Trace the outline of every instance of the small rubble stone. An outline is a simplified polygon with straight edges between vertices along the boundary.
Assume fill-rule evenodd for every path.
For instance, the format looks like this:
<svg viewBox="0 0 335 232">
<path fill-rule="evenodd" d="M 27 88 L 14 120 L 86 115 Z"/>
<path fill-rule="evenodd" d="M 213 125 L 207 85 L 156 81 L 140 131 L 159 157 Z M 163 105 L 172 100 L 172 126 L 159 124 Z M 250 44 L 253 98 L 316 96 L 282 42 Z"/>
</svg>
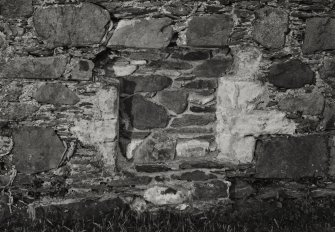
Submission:
<svg viewBox="0 0 335 232">
<path fill-rule="evenodd" d="M 72 91 L 70 89 L 63 85 L 59 83 L 49 83 L 41 86 L 36 92 L 34 96 L 34 97 L 38 102 L 46 104 L 63 105 L 74 105 L 80 101 L 79 97 Z"/>
<path fill-rule="evenodd" d="M 114 65 L 113 67 L 114 73 L 117 77 L 121 77 L 130 75 L 136 71 L 137 67 L 136 65 Z"/>
<path fill-rule="evenodd" d="M 155 186 L 148 189 L 144 192 L 144 199 L 156 205 L 178 204 L 180 204 L 184 202 L 190 198 L 191 196 L 190 191 L 187 190 L 182 188 L 174 189 L 170 187 L 162 186 Z"/>
<path fill-rule="evenodd" d="M 157 19 L 151 19 L 129 20 L 121 20 L 108 43 L 109 47 L 115 46 L 119 46 L 141 48 L 164 48 L 168 46 L 172 37 L 173 31 L 171 26 L 172 20 L 168 18 L 161 18 Z"/>
<path fill-rule="evenodd" d="M 49 128 L 33 127 L 21 127 L 13 132 L 14 147 L 12 152 L 15 166 L 18 172 L 29 174 L 34 173 L 45 171 L 55 168 L 57 168 L 60 162 L 65 151 L 63 144 L 56 134 L 53 129 Z"/>
<path fill-rule="evenodd" d="M 163 91 L 158 93 L 158 101 L 164 106 L 168 109 L 172 111 L 177 114 L 179 114 L 183 113 L 186 109 L 188 105 L 188 100 L 187 102 L 188 97 L 188 93 L 184 92 L 186 91 L 172 90 L 174 91 Z"/>
<path fill-rule="evenodd" d="M 266 7 L 261 9 L 256 12 L 256 18 L 254 26 L 253 36 L 254 40 L 262 45 L 267 48 L 282 48 L 285 43 L 285 35 L 288 31 L 288 14 L 284 10 L 277 8 Z"/>
<path fill-rule="evenodd" d="M 210 147 L 210 143 L 208 141 L 202 140 L 197 140 L 193 139 L 195 140 L 184 140 L 178 141 L 176 148 L 177 158 L 182 158 L 201 157 L 205 157 L 208 152 Z"/>
<path fill-rule="evenodd" d="M 214 180 L 212 180 L 212 181 L 204 183 L 198 182 L 194 184 L 195 187 L 194 198 L 198 200 L 211 200 L 219 198 L 227 198 L 229 195 L 229 191 L 230 183 L 226 181 Z"/>
<path fill-rule="evenodd" d="M 212 174 L 206 174 L 205 172 L 198 170 L 196 170 L 192 172 L 187 172 L 183 173 L 179 176 L 175 175 L 172 176 L 173 179 L 181 180 L 194 181 L 206 181 L 212 179 L 216 179 L 217 177 L 216 175 Z"/>
<path fill-rule="evenodd" d="M 231 197 L 234 199 L 245 199 L 254 193 L 255 193 L 255 189 L 248 183 L 244 181 L 238 180 L 232 185 L 231 190 Z"/>
<path fill-rule="evenodd" d="M 221 15 L 201 16 L 196 16 L 191 19 L 188 25 L 188 28 L 186 32 L 186 46 L 203 47 L 222 47 L 228 45 L 229 41 L 229 37 L 232 30 L 233 24 L 233 18 L 227 15 L 219 14 Z"/>
<path fill-rule="evenodd" d="M 83 3 L 80 5 L 73 5 L 69 4 L 65 5 L 59 5 L 47 7 L 42 7 L 37 9 L 34 14 L 33 21 L 37 35 L 46 41 L 47 45 L 51 48 L 63 46 L 73 47 L 78 46 L 86 46 L 100 43 L 105 33 L 105 28 L 111 19 L 108 11 L 94 4 L 88 3 Z"/>
<path fill-rule="evenodd" d="M 327 146 L 328 140 L 327 136 L 317 135 L 306 135 L 308 136 L 292 137 L 276 137 L 259 140 L 257 143 L 255 154 L 256 158 L 256 176 L 259 178 L 293 178 L 310 177 L 323 176 L 326 174 L 328 167 L 328 150 Z"/>
<path fill-rule="evenodd" d="M 171 127 L 176 127 L 195 126 L 202 126 L 207 125 L 215 121 L 216 119 L 216 118 L 215 114 L 207 114 L 199 115 L 185 114 L 178 118 L 173 119 L 172 124 L 171 122 Z"/>
<path fill-rule="evenodd" d="M 163 164 L 143 164 L 141 165 L 136 165 L 135 167 L 136 171 L 141 172 L 149 173 L 162 172 L 170 171 L 171 169 L 171 168 Z"/>
<path fill-rule="evenodd" d="M 135 76 L 127 77 L 123 78 L 122 88 L 122 92 L 126 93 L 131 94 L 139 92 L 153 92 L 160 91 L 168 87 L 172 84 L 172 79 L 168 77 L 164 76 L 156 75 L 151 75 L 149 76 Z"/>
<path fill-rule="evenodd" d="M 280 88 L 291 89 L 299 88 L 303 87 L 307 84 L 314 84 L 315 80 L 314 73 L 307 64 L 302 63 L 300 60 L 295 59 L 282 63 L 274 64 L 270 69 L 268 78 L 270 83 Z"/>
<path fill-rule="evenodd" d="M 71 75 L 70 79 L 73 80 L 84 81 L 88 81 L 92 79 L 92 72 L 94 67 L 94 63 L 90 60 L 84 59 L 72 59 L 71 62 L 71 66 L 73 67 L 71 71 Z"/>
</svg>

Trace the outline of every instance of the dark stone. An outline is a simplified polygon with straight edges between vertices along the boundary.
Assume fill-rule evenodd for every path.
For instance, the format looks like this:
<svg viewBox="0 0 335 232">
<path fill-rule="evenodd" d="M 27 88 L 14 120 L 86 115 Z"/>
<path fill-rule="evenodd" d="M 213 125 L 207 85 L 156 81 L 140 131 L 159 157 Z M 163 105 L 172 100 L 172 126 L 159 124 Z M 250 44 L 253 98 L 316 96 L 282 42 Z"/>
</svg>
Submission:
<svg viewBox="0 0 335 232">
<path fill-rule="evenodd" d="M 172 169 L 167 166 L 163 164 L 143 164 L 141 165 L 136 165 L 135 169 L 137 170 L 135 171 L 142 172 L 151 173 L 160 172 L 164 172 L 169 171 Z"/>
<path fill-rule="evenodd" d="M 171 124 L 171 127 L 175 127 L 194 126 L 202 126 L 207 125 L 215 121 L 216 119 L 216 118 L 215 114 L 207 114 L 199 115 L 185 114 L 178 118 L 174 118 Z"/>
<path fill-rule="evenodd" d="M 285 35 L 288 31 L 288 14 L 284 11 L 278 8 L 265 7 L 261 9 L 256 12 L 256 18 L 254 26 L 253 36 L 254 40 L 262 45 L 267 48 L 282 48 L 285 44 Z"/>
<path fill-rule="evenodd" d="M 176 150 L 176 138 L 165 133 L 161 131 L 154 132 L 148 137 L 139 145 L 135 148 L 133 152 L 134 162 L 137 163 L 160 162 L 173 160 L 175 158 Z"/>
<path fill-rule="evenodd" d="M 122 92 L 125 93 L 131 94 L 139 92 L 153 92 L 160 91 L 168 87 L 172 84 L 172 79 L 168 77 L 156 75 L 151 75 L 153 76 L 135 76 L 127 77 L 123 78 L 122 83 Z"/>
<path fill-rule="evenodd" d="M 333 39 L 335 36 L 335 19 L 327 18 L 315 17 L 313 18 L 307 19 L 306 24 L 306 29 L 304 41 L 302 48 L 303 53 L 308 54 L 310 54 L 318 51 L 333 50 L 335 49 L 335 40 Z"/>
<path fill-rule="evenodd" d="M 194 199 L 199 200 L 211 200 L 219 198 L 226 198 L 228 197 L 229 185 L 226 183 L 222 181 L 216 180 L 211 181 L 206 183 L 202 183 L 198 182 L 194 183 L 195 189 L 194 195 Z"/>
<path fill-rule="evenodd" d="M 328 150 L 327 146 L 328 140 L 327 136 L 315 135 L 306 135 L 308 136 L 294 137 L 276 137 L 259 140 L 257 143 L 255 152 L 256 160 L 256 176 L 259 178 L 293 178 L 310 177 L 325 176 L 328 166 Z"/>
<path fill-rule="evenodd" d="M 80 6 L 72 5 L 63 5 L 48 7 L 46 8 L 42 7 L 37 9 L 34 14 L 33 21 L 37 35 L 46 41 L 48 46 L 52 48 L 62 46 L 74 47 L 75 46 L 85 46 L 100 43 L 105 33 L 105 26 L 110 22 L 110 15 L 106 10 L 94 4 L 84 3 Z"/>
<path fill-rule="evenodd" d="M 214 105 L 210 105 L 212 106 L 192 106 L 190 107 L 190 111 L 194 112 L 195 113 L 211 113 L 216 112 L 216 106 Z"/>
<path fill-rule="evenodd" d="M 128 98 L 124 101 L 125 112 L 129 117 L 131 121 L 132 126 L 136 128 L 141 130 L 157 128 L 162 128 L 166 127 L 170 119 L 168 114 L 165 108 L 161 106 L 147 100 L 141 95 L 135 95 Z"/>
<path fill-rule="evenodd" d="M 210 60 L 206 60 L 205 62 L 198 66 L 194 69 L 193 74 L 197 76 L 198 77 L 221 77 L 226 74 L 226 73 L 230 68 L 233 62 L 233 59 L 229 56 L 221 58 L 214 58 Z"/>
<path fill-rule="evenodd" d="M 58 79 L 65 72 L 66 66 L 68 59 L 66 56 L 55 56 L 53 57 L 37 57 L 39 58 L 31 57 L 25 57 L 15 58 L 1 65 L 0 78 L 20 79 Z"/>
<path fill-rule="evenodd" d="M 38 106 L 32 104 L 24 103 L 10 103 L 2 106 L 0 106 L 0 118 L 1 120 L 10 121 L 18 121 L 26 119 L 28 117 L 33 115 L 39 108 Z"/>
<path fill-rule="evenodd" d="M 307 64 L 303 63 L 299 60 L 294 59 L 286 62 L 273 65 L 270 69 L 268 78 L 269 82 L 276 86 L 280 88 L 291 89 L 304 87 L 307 84 L 314 84 L 315 82 L 314 73 Z"/>
<path fill-rule="evenodd" d="M 173 179 L 181 180 L 194 181 L 206 181 L 212 179 L 216 179 L 217 177 L 216 175 L 212 174 L 206 174 L 205 172 L 198 170 L 196 170 L 192 172 L 187 172 L 183 173 L 179 176 L 175 175 L 172 176 Z"/>
<path fill-rule="evenodd" d="M 210 56 L 210 52 L 206 51 L 192 51 L 182 54 L 176 53 L 172 54 L 172 58 L 177 59 L 179 59 L 189 61 L 196 61 L 205 60 L 209 58 Z"/>
<path fill-rule="evenodd" d="M 188 28 L 186 32 L 186 46 L 203 47 L 222 47 L 228 45 L 229 37 L 233 27 L 233 20 L 231 16 L 220 14 L 221 15 L 201 16 L 197 16 L 193 17 L 189 23 Z"/>
<path fill-rule="evenodd" d="M 26 17 L 30 16 L 33 12 L 33 7 L 32 0 L 2 0 L 0 3 L 0 14 L 6 18 Z"/>
<path fill-rule="evenodd" d="M 245 199 L 254 193 L 255 193 L 255 191 L 253 187 L 245 181 L 237 180 L 232 186 L 230 190 L 230 195 L 232 199 Z"/>
<path fill-rule="evenodd" d="M 203 160 L 205 161 L 186 161 L 180 164 L 179 167 L 181 169 L 216 169 L 220 169 L 227 168 L 228 166 L 227 164 L 215 162 L 216 161 L 207 161 Z"/>
<path fill-rule="evenodd" d="M 186 62 L 169 61 L 163 60 L 165 61 L 159 60 L 157 61 L 153 61 L 150 63 L 149 63 L 148 67 L 156 69 L 160 69 L 175 70 L 187 70 L 192 68 L 194 67 L 190 64 Z"/>
<path fill-rule="evenodd" d="M 143 176 L 134 176 L 136 177 L 132 177 L 123 179 L 113 180 L 107 184 L 108 186 L 113 187 L 121 187 L 130 186 L 143 185 L 147 185 L 151 182 L 152 178 L 153 177 Z"/>
<path fill-rule="evenodd" d="M 164 48 L 168 46 L 173 34 L 173 30 L 171 26 L 172 20 L 168 18 L 156 18 L 151 19 L 143 19 L 128 21 L 120 21 L 111 38 L 108 43 L 108 46 L 112 47 L 115 46 L 134 47 L 139 48 Z"/>
<path fill-rule="evenodd" d="M 184 88 L 193 89 L 216 89 L 218 87 L 218 83 L 217 80 L 195 80 L 190 82 L 189 82 L 183 85 Z"/>
<path fill-rule="evenodd" d="M 14 147 L 12 152 L 15 166 L 18 172 L 29 174 L 34 173 L 45 171 L 52 169 L 57 168 L 62 158 L 65 149 L 62 142 L 55 133 L 53 129 L 49 128 L 33 127 L 22 127 L 22 128 L 15 130 L 13 134 Z"/>
<path fill-rule="evenodd" d="M 178 114 L 179 114 L 183 113 L 186 109 L 188 105 L 188 93 L 187 93 L 184 91 L 174 90 L 176 91 L 163 91 L 158 94 L 158 101 L 164 106 L 168 109 Z"/>
<path fill-rule="evenodd" d="M 59 83 L 47 83 L 49 84 L 45 84 L 38 89 L 35 94 L 34 97 L 38 102 L 46 104 L 63 105 L 74 105 L 80 101 L 79 97 L 75 94 L 75 93 L 65 86 Z"/>
<path fill-rule="evenodd" d="M 332 91 L 332 95 L 334 98 L 335 94 L 335 59 L 333 58 L 325 58 L 322 66 L 319 71 L 321 79 L 325 81 L 333 90 Z"/>
<path fill-rule="evenodd" d="M 184 4 L 177 2 L 168 5 L 164 7 L 164 10 L 168 12 L 173 15 L 180 16 L 185 16 L 189 14 L 192 10 L 192 8 L 186 5 L 182 5 Z"/>
</svg>

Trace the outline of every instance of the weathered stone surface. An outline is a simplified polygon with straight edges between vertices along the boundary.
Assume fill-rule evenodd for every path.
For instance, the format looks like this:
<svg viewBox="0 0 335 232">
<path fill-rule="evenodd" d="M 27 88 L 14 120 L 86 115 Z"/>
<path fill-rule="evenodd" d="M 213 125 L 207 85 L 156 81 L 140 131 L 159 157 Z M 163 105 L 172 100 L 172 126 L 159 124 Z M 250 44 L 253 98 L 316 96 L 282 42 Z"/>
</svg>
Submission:
<svg viewBox="0 0 335 232">
<path fill-rule="evenodd" d="M 186 109 L 188 105 L 188 93 L 187 93 L 184 91 L 177 90 L 174 90 L 170 91 L 163 91 L 158 93 L 157 97 L 159 102 L 168 109 L 176 113 L 176 114 L 180 114 L 184 112 Z"/>
<path fill-rule="evenodd" d="M 306 135 L 308 136 L 294 137 L 275 137 L 261 140 L 257 142 L 255 154 L 256 158 L 256 176 L 260 178 L 295 178 L 308 177 L 323 176 L 326 174 L 328 167 L 328 150 L 327 146 L 328 140 L 327 136 L 317 135 Z"/>
<path fill-rule="evenodd" d="M 114 65 L 113 67 L 114 73 L 117 77 L 121 77 L 130 75 L 136 71 L 137 67 L 136 65 L 130 65 L 126 64 L 128 65 Z"/>
<path fill-rule="evenodd" d="M 135 76 L 127 77 L 123 78 L 122 88 L 122 92 L 130 94 L 138 92 L 153 92 L 160 91 L 168 87 L 172 84 L 172 79 L 168 77 L 164 76 L 156 75 L 153 75 L 149 76 Z"/>
<path fill-rule="evenodd" d="M 313 53 L 318 51 L 331 50 L 335 49 L 335 42 L 333 39 L 335 35 L 335 19 L 327 18 L 322 18 L 317 17 L 313 18 L 307 19 L 306 24 L 306 29 L 304 41 L 302 48 L 303 52 L 307 54 Z"/>
<path fill-rule="evenodd" d="M 196 113 L 212 113 L 216 112 L 216 107 L 215 105 L 211 105 L 209 106 L 192 106 L 190 107 L 190 111 Z"/>
<path fill-rule="evenodd" d="M 253 187 L 245 181 L 238 180 L 232 185 L 230 194 L 233 199 L 244 199 L 248 197 L 254 193 L 255 193 L 255 191 Z"/>
<path fill-rule="evenodd" d="M 37 35 L 46 41 L 47 45 L 52 48 L 62 46 L 66 46 L 70 47 L 77 46 L 85 46 L 100 43 L 105 33 L 105 26 L 110 22 L 110 17 L 109 12 L 96 5 L 88 3 L 84 3 L 80 5 L 61 5 L 39 8 L 34 13 L 33 21 Z"/>
<path fill-rule="evenodd" d="M 0 156 L 3 156 L 9 154 L 13 147 L 13 143 L 12 138 L 5 136 L 0 136 Z"/>
<path fill-rule="evenodd" d="M 205 183 L 200 183 L 198 182 L 194 184 L 195 188 L 194 197 L 194 199 L 205 200 L 211 200 L 219 198 L 227 198 L 229 195 L 229 191 L 230 183 L 226 181 L 224 181 L 215 180 Z"/>
<path fill-rule="evenodd" d="M 186 44 L 184 44 L 188 46 L 201 47 L 222 47 L 228 44 L 229 37 L 232 30 L 233 24 L 233 20 L 231 16 L 220 14 L 222 15 L 201 16 L 197 16 L 192 18 L 188 24 L 188 28 L 186 32 Z"/>
<path fill-rule="evenodd" d="M 274 64 L 270 69 L 268 78 L 270 83 L 271 83 L 277 87 L 282 88 L 289 89 L 300 88 L 307 84 L 314 84 L 315 80 L 313 71 L 309 67 L 309 66 L 303 63 L 299 60 L 294 59 L 283 63 Z"/>
<path fill-rule="evenodd" d="M 176 139 L 171 136 L 169 136 L 163 132 L 157 132 L 153 133 L 134 149 L 133 154 L 134 160 L 136 163 L 155 162 L 165 161 L 172 160 L 174 159 L 176 151 L 175 152 L 176 144 Z"/>
<path fill-rule="evenodd" d="M 13 158 L 16 168 L 19 172 L 28 174 L 33 173 L 45 171 L 50 169 L 57 168 L 62 158 L 65 149 L 60 139 L 58 138 L 53 129 L 49 128 L 31 127 L 22 127 L 21 129 L 15 130 L 13 134 L 14 146 L 12 153 L 13 153 Z"/>
<path fill-rule="evenodd" d="M 178 61 L 179 62 L 175 61 L 161 60 L 163 61 L 153 61 L 147 66 L 154 69 L 159 69 L 176 70 L 187 70 L 192 68 L 193 66 L 190 64 L 186 62 Z"/>
<path fill-rule="evenodd" d="M 189 61 L 196 61 L 205 60 L 209 58 L 210 56 L 210 52 L 208 51 L 189 51 L 191 52 L 181 53 L 182 54 L 176 53 L 172 54 L 172 58 L 184 60 Z"/>
<path fill-rule="evenodd" d="M 30 79 L 57 79 L 64 73 L 66 66 L 67 60 L 68 60 L 66 56 L 55 56 L 53 57 L 42 57 L 38 58 L 28 57 L 23 57 L 15 58 L 7 62 L 1 66 L 2 68 L 0 72 L 0 78 L 23 79 L 23 78 Z"/>
<path fill-rule="evenodd" d="M 136 171 L 141 172 L 149 173 L 162 172 L 170 171 L 171 169 L 171 168 L 164 164 L 143 164 L 141 165 L 136 165 L 135 167 Z"/>
<path fill-rule="evenodd" d="M 32 0 L 4 0 L 0 2 L 0 14 L 5 17 L 8 18 L 25 17 L 30 16 L 33 12 L 33 7 Z"/>
<path fill-rule="evenodd" d="M 178 204 L 180 204 L 188 200 L 191 196 L 191 192 L 188 190 L 180 187 L 175 189 L 170 187 L 160 186 L 155 186 L 148 189 L 144 192 L 144 199 L 156 205 Z"/>
<path fill-rule="evenodd" d="M 220 169 L 227 168 L 228 166 L 228 165 L 223 163 L 219 163 L 218 161 L 198 160 L 194 161 L 189 161 L 181 163 L 179 166 L 180 169 L 204 169 L 202 168 L 209 169 Z"/>
<path fill-rule="evenodd" d="M 142 48 L 163 48 L 168 46 L 172 37 L 173 31 L 171 26 L 172 20 L 168 18 L 160 18 L 158 19 L 151 19 L 129 20 L 121 20 L 108 43 L 108 46 L 120 46 Z"/>
<path fill-rule="evenodd" d="M 216 179 L 217 177 L 216 175 L 209 173 L 211 174 L 206 174 L 205 172 L 198 170 L 196 170 L 192 172 L 187 172 L 183 173 L 179 176 L 175 175 L 172 176 L 173 179 L 181 180 L 194 181 L 206 181 L 212 179 Z"/>
<path fill-rule="evenodd" d="M 215 114 L 207 114 L 199 115 L 185 114 L 178 118 L 174 118 L 171 124 L 171 127 L 175 127 L 192 126 L 202 126 L 207 125 L 215 121 L 216 119 Z"/>
<path fill-rule="evenodd" d="M 170 119 L 168 114 L 165 108 L 150 101 L 146 100 L 143 96 L 139 95 L 135 95 L 129 98 L 124 101 L 125 111 L 129 117 L 131 121 L 132 126 L 138 129 L 145 130 L 145 129 L 160 128 L 166 127 Z"/>
<path fill-rule="evenodd" d="M 182 140 L 178 141 L 176 148 L 177 158 L 186 158 L 199 157 L 203 157 L 207 154 L 210 147 L 210 143 L 207 141 L 203 140 L 199 140 L 193 139 L 195 140 Z"/>
<path fill-rule="evenodd" d="M 214 89 L 218 87 L 218 82 L 219 81 L 211 79 L 213 80 L 195 80 L 187 83 L 183 85 L 184 88 L 193 89 Z"/>
<path fill-rule="evenodd" d="M 152 178 L 147 176 L 134 176 L 136 177 L 125 178 L 123 179 L 113 180 L 109 182 L 108 183 L 107 185 L 111 187 L 121 187 L 130 186 L 143 185 L 147 185 L 151 182 Z"/>
<path fill-rule="evenodd" d="M 315 93 L 310 93 L 296 96 L 292 96 L 290 95 L 285 97 L 279 101 L 278 105 L 281 110 L 293 113 L 300 112 L 304 115 L 320 115 L 322 112 L 324 108 L 325 104 L 325 100 L 324 96 L 320 93 L 319 93 L 313 92 Z"/>
<path fill-rule="evenodd" d="M 34 97 L 38 102 L 46 104 L 63 105 L 74 105 L 80 101 L 79 97 L 72 91 L 68 88 L 60 83 L 49 83 L 42 85 L 36 92 L 34 96 Z"/>
<path fill-rule="evenodd" d="M 254 25 L 253 37 L 255 41 L 256 41 L 262 45 L 267 48 L 280 48 L 284 46 L 285 42 L 285 35 L 288 31 L 288 14 L 284 10 L 277 8 L 266 7 L 261 9 L 256 12 L 256 19 Z"/>
<path fill-rule="evenodd" d="M 72 69 L 71 71 L 71 75 L 69 79 L 72 80 L 84 81 L 88 81 L 92 79 L 92 72 L 94 67 L 94 63 L 90 60 L 84 59 L 72 59 L 71 62 Z"/>
<path fill-rule="evenodd" d="M 10 121 L 19 121 L 24 119 L 30 116 L 37 111 L 39 107 L 33 104 L 27 103 L 8 103 L 10 104 L 1 105 L 0 108 L 0 118 L 1 120 Z"/>
<path fill-rule="evenodd" d="M 230 68 L 233 62 L 233 61 L 232 57 L 228 56 L 226 57 L 217 57 L 210 60 L 207 60 L 203 63 L 195 68 L 193 72 L 195 76 L 202 77 L 222 77 Z"/>
</svg>

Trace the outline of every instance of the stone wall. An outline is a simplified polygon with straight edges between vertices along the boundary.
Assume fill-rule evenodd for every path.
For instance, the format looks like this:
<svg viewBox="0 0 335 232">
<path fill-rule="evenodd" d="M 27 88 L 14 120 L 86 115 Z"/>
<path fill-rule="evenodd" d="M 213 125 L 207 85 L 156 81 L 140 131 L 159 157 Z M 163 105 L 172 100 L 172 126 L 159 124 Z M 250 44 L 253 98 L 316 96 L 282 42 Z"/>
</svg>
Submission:
<svg viewBox="0 0 335 232">
<path fill-rule="evenodd" d="M 107 199 L 117 196 L 138 209 L 154 206 L 171 205 L 182 209 L 188 206 L 206 205 L 210 202 L 258 199 L 264 200 L 282 197 L 298 198 L 306 196 L 321 197 L 335 194 L 332 180 L 335 174 L 334 141 L 334 80 L 335 21 L 331 18 L 334 10 L 332 0 L 277 0 L 255 1 L 226 0 L 214 1 L 176 1 L 42 0 L 1 0 L 0 5 L 0 47 L 1 51 L 0 76 L 0 129 L 1 184 L 4 196 L 1 201 L 4 209 L 29 209 L 30 213 L 37 208 L 52 204 L 67 204 L 91 197 Z"/>
</svg>

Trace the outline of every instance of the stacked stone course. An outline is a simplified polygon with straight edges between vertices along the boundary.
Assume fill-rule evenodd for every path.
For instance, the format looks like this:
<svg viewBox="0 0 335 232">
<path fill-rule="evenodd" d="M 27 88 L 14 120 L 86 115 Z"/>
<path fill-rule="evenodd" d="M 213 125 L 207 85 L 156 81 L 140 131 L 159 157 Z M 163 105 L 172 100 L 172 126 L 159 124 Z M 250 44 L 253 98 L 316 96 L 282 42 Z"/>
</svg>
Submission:
<svg viewBox="0 0 335 232">
<path fill-rule="evenodd" d="M 282 195 L 295 198 L 310 194 L 314 197 L 334 195 L 333 178 L 335 174 L 334 143 L 334 50 L 335 23 L 332 17 L 334 9 L 330 0 L 291 0 L 241 1 L 235 0 L 175 1 L 47 0 L 2 0 L 0 4 L 0 181 L 5 193 L 11 196 L 18 209 L 33 211 L 40 210 L 48 211 L 53 209 L 45 205 L 66 205 L 66 210 L 84 199 L 92 198 L 112 204 L 110 199 L 118 197 L 136 208 L 139 201 L 148 207 L 169 205 L 173 207 L 204 206 L 209 202 L 237 200 L 272 199 Z M 8 207 L 8 202 L 2 202 L 4 210 Z"/>
</svg>

